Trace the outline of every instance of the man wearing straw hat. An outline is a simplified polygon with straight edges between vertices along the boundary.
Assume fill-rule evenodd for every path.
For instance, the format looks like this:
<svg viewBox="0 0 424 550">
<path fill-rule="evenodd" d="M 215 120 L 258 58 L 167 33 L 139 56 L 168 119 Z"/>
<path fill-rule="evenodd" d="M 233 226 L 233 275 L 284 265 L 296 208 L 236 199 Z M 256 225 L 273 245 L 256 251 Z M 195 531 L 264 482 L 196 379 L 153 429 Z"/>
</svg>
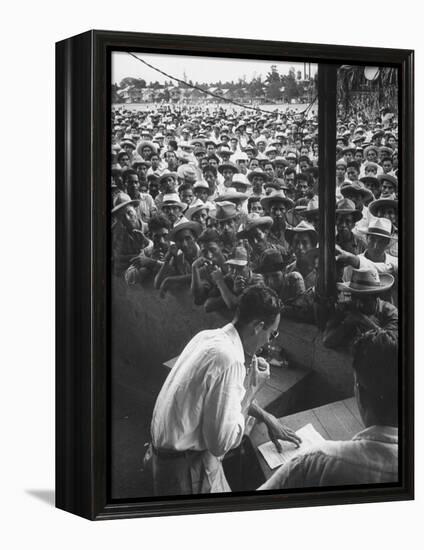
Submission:
<svg viewBox="0 0 424 550">
<path fill-rule="evenodd" d="M 351 302 L 337 303 L 335 315 L 328 321 L 324 334 L 323 341 L 326 346 L 331 348 L 344 347 L 350 346 L 358 336 L 368 331 L 381 328 L 392 331 L 397 334 L 398 328 L 398 309 L 392 304 L 380 298 L 389 291 L 394 283 L 394 277 L 386 273 L 379 274 L 375 268 L 369 267 L 361 269 L 352 269 L 351 280 L 346 283 L 337 283 L 338 290 L 351 295 Z"/>
<path fill-rule="evenodd" d="M 280 245 L 285 252 L 285 255 L 288 256 L 288 252 L 289 246 L 285 238 L 286 222 L 286 217 L 287 211 L 293 208 L 294 204 L 292 200 L 286 197 L 284 191 L 276 191 L 261 199 L 261 204 L 265 212 L 272 218 L 273 222 L 268 235 L 268 239 L 270 243 Z"/>
<path fill-rule="evenodd" d="M 139 200 L 132 200 L 127 196 L 122 195 L 122 200 L 113 207 L 111 212 L 114 222 L 112 229 L 112 257 L 113 269 L 116 274 L 120 275 L 129 267 L 131 260 L 141 252 L 147 246 L 152 244 L 143 233 L 142 228 L 142 223 L 138 216 L 135 207 L 139 205 Z"/>
<path fill-rule="evenodd" d="M 196 241 L 202 230 L 202 226 L 198 223 L 181 218 L 174 226 L 170 234 L 170 246 L 168 251 L 165 256 L 164 262 L 156 276 L 154 282 L 155 288 L 160 290 L 160 296 L 164 297 L 167 291 L 173 290 L 189 286 L 191 281 L 191 268 L 192 264 L 199 254 L 199 247 Z"/>
</svg>

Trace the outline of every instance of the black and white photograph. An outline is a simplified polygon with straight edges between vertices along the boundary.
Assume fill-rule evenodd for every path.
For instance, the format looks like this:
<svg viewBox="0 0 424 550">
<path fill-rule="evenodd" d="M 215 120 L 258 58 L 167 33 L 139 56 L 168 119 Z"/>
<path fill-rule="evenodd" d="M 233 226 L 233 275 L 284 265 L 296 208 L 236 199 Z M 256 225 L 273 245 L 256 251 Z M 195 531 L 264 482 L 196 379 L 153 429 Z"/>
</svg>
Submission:
<svg viewBox="0 0 424 550">
<path fill-rule="evenodd" d="M 399 352 L 400 311 L 398 258 L 402 256 L 398 207 L 402 194 L 400 125 L 398 68 L 389 66 L 339 65 L 324 105 L 318 101 L 319 80 L 324 81 L 329 67 L 318 63 L 112 51 L 110 75 L 109 188 L 111 413 L 110 433 L 111 499 L 122 500 L 214 494 L 290 493 L 301 489 L 335 491 L 348 487 L 393 486 L 399 482 L 398 433 L 402 373 Z M 329 109 L 334 115 L 333 140 L 322 130 Z"/>
</svg>

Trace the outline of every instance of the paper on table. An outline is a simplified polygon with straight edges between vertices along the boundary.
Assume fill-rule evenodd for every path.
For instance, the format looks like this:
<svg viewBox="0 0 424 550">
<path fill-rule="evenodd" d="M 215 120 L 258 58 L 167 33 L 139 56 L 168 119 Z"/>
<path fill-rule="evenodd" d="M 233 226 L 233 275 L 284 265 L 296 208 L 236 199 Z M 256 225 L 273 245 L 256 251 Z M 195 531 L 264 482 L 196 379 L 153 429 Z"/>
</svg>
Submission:
<svg viewBox="0 0 424 550">
<path fill-rule="evenodd" d="M 272 441 L 267 442 L 259 446 L 258 449 L 271 469 L 273 469 L 288 462 L 295 456 L 306 451 L 313 446 L 319 444 L 325 440 L 315 429 L 310 422 L 295 433 L 303 440 L 299 448 L 296 448 L 293 443 L 285 441 L 279 440 L 282 446 L 282 451 L 280 454 Z"/>
</svg>

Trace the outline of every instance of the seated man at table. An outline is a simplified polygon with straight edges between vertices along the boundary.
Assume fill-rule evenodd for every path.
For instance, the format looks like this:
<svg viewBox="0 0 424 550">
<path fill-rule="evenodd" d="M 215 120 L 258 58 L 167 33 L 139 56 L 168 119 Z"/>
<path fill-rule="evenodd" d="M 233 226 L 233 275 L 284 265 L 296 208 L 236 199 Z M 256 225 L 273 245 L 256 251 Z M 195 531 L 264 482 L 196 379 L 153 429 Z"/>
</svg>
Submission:
<svg viewBox="0 0 424 550">
<path fill-rule="evenodd" d="M 377 329 L 363 334 L 356 342 L 353 361 L 354 377 L 354 391 L 360 414 L 366 428 L 349 441 L 327 441 L 296 456 L 272 475 L 258 490 L 310 487 L 323 487 L 337 485 L 366 484 L 396 482 L 398 478 L 398 404 L 397 400 L 398 362 L 398 340 L 395 332 Z"/>
</svg>

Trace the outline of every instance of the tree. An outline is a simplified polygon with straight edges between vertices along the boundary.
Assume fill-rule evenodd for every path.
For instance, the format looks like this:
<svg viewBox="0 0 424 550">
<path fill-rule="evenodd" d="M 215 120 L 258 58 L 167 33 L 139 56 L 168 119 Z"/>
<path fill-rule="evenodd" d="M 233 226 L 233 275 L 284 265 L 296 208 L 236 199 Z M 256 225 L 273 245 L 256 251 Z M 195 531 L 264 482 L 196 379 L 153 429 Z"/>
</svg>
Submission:
<svg viewBox="0 0 424 550">
<path fill-rule="evenodd" d="M 281 89 L 282 83 L 281 78 L 278 72 L 276 65 L 271 65 L 270 71 L 267 75 L 265 82 L 266 82 L 266 96 L 270 99 L 280 99 L 282 94 Z"/>
<path fill-rule="evenodd" d="M 141 89 L 146 87 L 146 81 L 143 79 L 139 79 L 131 77 L 126 77 L 120 82 L 119 87 L 121 89 L 125 88 L 129 86 L 133 86 L 138 89 Z"/>
</svg>

